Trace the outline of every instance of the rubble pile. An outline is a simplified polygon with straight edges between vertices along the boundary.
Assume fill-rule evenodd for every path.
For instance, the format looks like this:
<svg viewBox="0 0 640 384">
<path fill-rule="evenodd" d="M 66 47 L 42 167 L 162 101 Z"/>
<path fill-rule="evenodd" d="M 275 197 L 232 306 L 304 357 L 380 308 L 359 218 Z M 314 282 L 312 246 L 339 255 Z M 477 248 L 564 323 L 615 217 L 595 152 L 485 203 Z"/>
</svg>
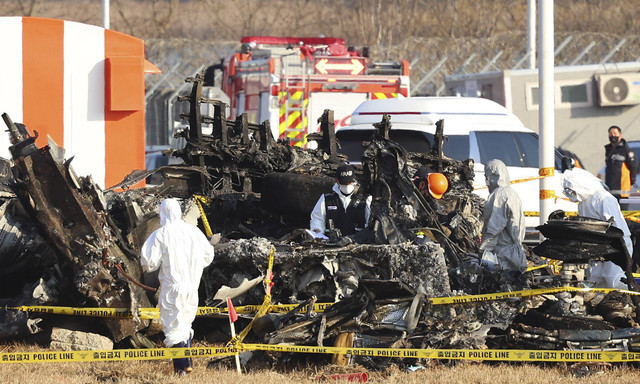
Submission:
<svg viewBox="0 0 640 384">
<path fill-rule="evenodd" d="M 590 260 L 604 257 L 627 269 L 630 288 L 637 291 L 629 255 L 624 253 L 619 234 L 603 229 L 602 224 L 576 225 L 576 219 L 556 218 L 540 229 L 548 240 L 528 252 L 530 265 L 545 263 L 540 256 L 564 262 L 561 274 L 554 274 L 549 265 L 521 275 L 490 269 L 480 263 L 478 252 L 482 223 L 483 200 L 472 193 L 473 163 L 451 160 L 442 155 L 443 123 L 439 122 L 432 153 L 410 153 L 389 138 L 390 116 L 383 117 L 365 148 L 363 159 L 345 159 L 335 137 L 332 112 L 327 110 L 320 120 L 321 131 L 309 136 L 316 149 L 303 149 L 272 139 L 269 122 L 250 124 L 245 115 L 228 121 L 223 103 L 202 98 L 202 77 L 187 80 L 193 83 L 192 93 L 182 99 L 190 103 L 189 128 L 179 134 L 187 140 L 185 148 L 167 151 L 167 155 L 180 157 L 184 164 L 166 166 L 150 171 L 136 171 L 118 185 L 101 192 L 89 178 L 76 177 L 62 149 L 53 144 L 39 149 L 25 127 L 6 120 L 12 140 L 12 161 L 1 162 L 0 260 L 4 266 L 1 284 L 0 339 L 22 338 L 55 324 L 52 316 L 9 309 L 23 305 L 58 305 L 136 309 L 156 305 L 157 276 L 140 272 L 139 250 L 146 237 L 159 226 L 157 207 L 164 197 L 180 198 L 185 212 L 215 241 L 216 258 L 203 274 L 199 295 L 203 306 L 225 307 L 227 296 L 237 305 L 260 305 L 265 295 L 263 283 L 270 256 L 274 256 L 271 303 L 299 305 L 288 313 L 270 313 L 255 320 L 247 339 L 267 344 L 346 345 L 355 347 L 579 349 L 608 348 L 634 351 L 639 334 L 636 297 L 617 292 L 552 290 L 543 295 L 493 297 L 468 301 L 438 303 L 437 298 L 512 292 L 534 288 L 587 287 L 583 272 Z M 359 188 L 355 193 L 372 197 L 370 225 L 353 236 L 330 233 L 328 242 L 315 239 L 306 232 L 310 212 L 320 195 L 331 188 L 336 168 L 347 160 L 355 161 Z M 103 319 L 101 328 L 94 319 L 74 318 L 78 328 L 93 326 L 116 343 L 143 346 L 158 333 L 157 326 L 135 317 L 131 319 Z M 446 175 L 450 188 L 441 200 L 426 199 L 414 185 L 412 176 L 423 165 Z M 127 189 L 152 174 L 162 175 L 162 184 L 141 189 Z M 374 367 L 400 361 L 352 356 L 350 361 Z M 333 304 L 324 312 L 301 311 L 315 302 Z M 207 319 L 205 327 L 226 329 L 226 319 Z M 201 116 L 201 103 L 213 104 L 214 116 Z"/>
<path fill-rule="evenodd" d="M 442 248 L 437 243 L 386 245 L 364 244 L 353 244 L 346 246 L 323 246 L 298 244 L 294 245 L 278 245 L 261 238 L 233 241 L 216 248 L 215 264 L 206 269 L 204 280 L 207 300 L 205 305 L 216 305 L 212 299 L 221 286 L 230 280 L 237 284 L 246 279 L 250 280 L 263 273 L 272 248 L 276 249 L 275 254 L 274 279 L 277 283 L 272 290 L 272 303 L 300 303 L 312 297 L 321 302 L 336 302 L 352 295 L 357 289 L 361 279 L 400 280 L 414 291 L 423 293 L 429 297 L 448 296 L 451 292 L 446 272 L 447 268 Z M 237 300 L 240 305 L 260 302 L 264 292 L 262 287 L 257 287 L 255 294 L 248 294 Z M 428 259 L 422 255 L 429 255 Z"/>
</svg>

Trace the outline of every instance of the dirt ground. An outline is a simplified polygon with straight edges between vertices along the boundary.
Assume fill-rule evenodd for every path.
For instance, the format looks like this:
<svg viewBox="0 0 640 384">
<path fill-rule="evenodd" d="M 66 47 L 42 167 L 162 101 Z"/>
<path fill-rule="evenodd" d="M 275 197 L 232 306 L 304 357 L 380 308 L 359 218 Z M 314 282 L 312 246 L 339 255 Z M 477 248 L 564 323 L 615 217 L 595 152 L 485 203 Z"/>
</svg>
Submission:
<svg viewBox="0 0 640 384">
<path fill-rule="evenodd" d="M 319 376 L 345 373 L 366 372 L 369 383 L 484 383 L 490 384 L 535 383 L 553 383 L 557 384 L 572 383 L 637 383 L 640 379 L 640 370 L 628 365 L 607 365 L 584 367 L 574 364 L 560 364 L 541 365 L 514 363 L 488 363 L 461 361 L 454 364 L 446 364 L 436 361 L 427 362 L 426 367 L 413 372 L 393 366 L 383 371 L 369 371 L 359 366 L 309 365 L 305 367 L 279 371 L 260 369 L 243 373 L 240 378 L 234 369 L 224 365 L 209 366 L 210 358 L 194 359 L 194 372 L 186 377 L 172 376 L 171 360 L 161 361 L 63 363 L 0 364 L 0 382 L 8 384 L 16 383 L 68 384 L 91 383 L 231 383 L 240 381 L 244 384 L 277 384 L 331 382 L 347 383 L 347 380 L 318 380 Z M 33 352 L 47 350 L 43 348 L 13 343 L 0 345 L 0 352 Z"/>
</svg>

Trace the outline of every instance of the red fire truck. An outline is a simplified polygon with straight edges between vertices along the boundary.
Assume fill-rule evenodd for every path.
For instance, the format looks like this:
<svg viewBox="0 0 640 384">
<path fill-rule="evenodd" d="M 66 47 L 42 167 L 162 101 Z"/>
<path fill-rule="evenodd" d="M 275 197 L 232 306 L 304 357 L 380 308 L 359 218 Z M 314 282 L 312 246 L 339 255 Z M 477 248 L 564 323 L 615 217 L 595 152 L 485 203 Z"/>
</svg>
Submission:
<svg viewBox="0 0 640 384">
<path fill-rule="evenodd" d="M 221 64 L 210 67 L 205 77 L 205 84 L 216 70 L 222 70 L 222 90 L 230 97 L 230 117 L 246 112 L 250 122 L 259 123 L 269 119 L 275 139 L 288 139 L 292 145 L 306 146 L 306 134 L 317 131 L 319 127 L 317 121 L 325 109 L 333 109 L 336 129 L 349 124 L 350 113 L 362 102 L 369 99 L 405 97 L 409 96 L 409 63 L 405 60 L 398 62 L 375 62 L 369 59 L 367 47 L 360 51 L 347 46 L 343 39 L 327 37 L 290 37 L 251 36 L 242 38 L 240 51 L 226 58 Z"/>
</svg>

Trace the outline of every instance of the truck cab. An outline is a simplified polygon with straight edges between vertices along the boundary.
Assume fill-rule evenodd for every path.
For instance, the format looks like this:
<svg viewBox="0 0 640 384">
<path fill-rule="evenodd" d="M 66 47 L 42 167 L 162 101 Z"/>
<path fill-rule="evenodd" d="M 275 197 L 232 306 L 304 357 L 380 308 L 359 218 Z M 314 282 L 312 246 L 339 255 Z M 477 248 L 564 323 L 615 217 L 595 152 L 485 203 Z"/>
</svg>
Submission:
<svg viewBox="0 0 640 384">
<path fill-rule="evenodd" d="M 371 99 L 408 97 L 409 93 L 410 64 L 405 60 L 394 62 L 372 61 L 365 46 L 360 50 L 350 47 L 342 38 L 324 37 L 298 37 L 246 36 L 241 39 L 241 49 L 218 64 L 207 68 L 204 85 L 213 85 L 218 71 L 222 71 L 220 87 L 230 99 L 230 117 L 246 113 L 249 123 L 260 123 L 269 120 L 274 139 L 288 140 L 290 144 L 303 147 L 307 146 L 306 135 L 319 130 L 318 120 L 327 108 L 334 111 L 334 123 L 336 127 L 348 125 L 351 112 L 363 101 Z"/>
<path fill-rule="evenodd" d="M 363 151 L 362 142 L 370 139 L 374 131 L 373 123 L 380 122 L 384 113 L 390 115 L 392 127 L 389 133 L 391 139 L 399 143 L 407 150 L 413 152 L 429 152 L 433 144 L 437 121 L 443 119 L 445 139 L 442 151 L 445 156 L 458 160 L 473 159 L 475 176 L 474 181 L 474 192 L 485 199 L 488 195 L 484 175 L 484 166 L 490 159 L 501 159 L 507 167 L 513 187 L 521 198 L 525 213 L 528 237 L 535 233 L 535 227 L 539 225 L 539 200 L 538 135 L 533 131 L 525 127 L 515 115 L 502 106 L 488 99 L 459 97 L 415 97 L 403 99 L 373 100 L 363 102 L 352 114 L 351 125 L 337 130 L 336 135 L 342 147 L 342 153 L 346 154 L 351 161 L 360 161 Z M 561 187 L 562 155 L 556 151 L 553 187 L 556 197 L 553 210 L 560 209 L 571 212 L 577 211 L 577 205 L 564 198 Z"/>
</svg>

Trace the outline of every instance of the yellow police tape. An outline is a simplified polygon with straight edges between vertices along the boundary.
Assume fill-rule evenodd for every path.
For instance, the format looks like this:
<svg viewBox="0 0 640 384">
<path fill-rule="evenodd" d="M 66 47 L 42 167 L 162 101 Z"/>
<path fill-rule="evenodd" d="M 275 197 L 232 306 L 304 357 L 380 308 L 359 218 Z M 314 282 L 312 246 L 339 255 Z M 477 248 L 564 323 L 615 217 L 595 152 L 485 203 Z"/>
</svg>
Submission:
<svg viewBox="0 0 640 384">
<path fill-rule="evenodd" d="M 203 196 L 197 195 L 193 195 L 194 200 L 198 208 L 205 231 L 206 236 L 211 237 L 213 234 L 202 204 L 205 203 L 205 204 L 209 202 L 209 199 Z"/>
<path fill-rule="evenodd" d="M 556 362 L 636 362 L 640 361 L 640 352 L 632 352 L 587 350 L 546 350 L 448 349 L 412 349 L 390 348 L 356 348 L 283 345 L 247 344 L 239 343 L 235 348 L 227 347 L 216 348 L 212 347 L 168 348 L 77 351 L 10 352 L 0 353 L 0 363 L 52 363 L 77 362 L 155 360 L 182 358 L 213 357 L 230 356 L 242 351 L 252 351 L 259 350 L 277 352 L 324 354 L 342 354 L 356 356 L 437 359 L 499 361 L 533 361 Z"/>
<path fill-rule="evenodd" d="M 512 180 L 511 179 L 510 184 L 514 184 L 537 180 L 541 179 L 548 176 L 534 176 L 536 177 L 532 177 L 521 179 Z M 486 189 L 489 187 L 486 185 L 481 185 L 479 186 L 473 186 L 473 190 L 477 190 Z"/>
<path fill-rule="evenodd" d="M 544 288 L 506 292 L 494 293 L 475 295 L 470 295 L 450 297 L 429 298 L 432 305 L 445 304 L 454 304 L 478 302 L 516 298 L 533 296 L 547 294 L 562 292 L 586 292 L 609 293 L 615 291 L 631 295 L 640 295 L 640 292 L 619 289 L 607 288 L 583 288 L 568 286 L 561 286 L 563 287 Z"/>
<path fill-rule="evenodd" d="M 114 361 L 141 360 L 155 360 L 168 359 L 201 357 L 224 356 L 232 355 L 238 353 L 238 349 L 222 347 L 217 348 L 211 347 L 192 347 L 188 348 L 164 348 L 142 349 L 97 350 L 91 351 L 53 351 L 31 352 L 8 352 L 0 353 L 0 363 L 34 363 L 51 362 L 55 363 L 68 362 Z"/>
<path fill-rule="evenodd" d="M 17 306 L 13 307 L 5 307 L 8 309 L 28 312 L 52 314 L 94 317 L 103 317 L 130 318 L 134 317 L 132 312 L 125 308 L 104 308 L 76 307 L 54 306 Z M 214 307 L 198 307 L 197 316 L 223 315 L 227 315 L 228 311 L 226 307 L 222 308 Z M 143 319 L 159 319 L 159 308 L 138 308 L 136 312 L 136 317 Z M 278 305 L 270 305 L 267 312 L 284 313 L 289 312 L 299 305 L 297 304 L 280 304 Z M 235 307 L 237 313 L 248 314 L 252 314 L 259 311 L 262 305 L 248 305 Z M 313 312 L 322 312 L 329 308 L 333 303 L 316 303 L 313 307 Z M 306 306 L 299 312 L 306 313 L 308 309 Z"/>
<path fill-rule="evenodd" d="M 530 267 L 527 268 L 526 272 L 528 272 L 536 270 L 545 268 L 550 266 L 550 264 L 549 263 L 545 264 L 536 266 Z"/>
<path fill-rule="evenodd" d="M 253 321 L 266 313 L 270 306 L 270 295 L 268 294 L 254 319 L 243 331 L 229 342 L 226 348 L 168 348 L 98 351 L 70 351 L 0 353 L 0 363 L 95 361 L 141 360 L 171 359 L 175 358 L 221 356 L 233 355 L 239 351 L 264 350 L 279 352 L 286 352 L 346 354 L 381 357 L 482 360 L 519 361 L 570 361 L 621 362 L 640 361 L 640 352 L 592 351 L 509 350 L 402 349 L 396 348 L 352 348 L 250 344 L 243 344 L 242 341 L 251 328 Z M 606 293 L 616 291 L 633 295 L 640 295 L 640 292 L 605 288 L 581 288 L 566 286 L 560 287 L 464 296 L 431 298 L 431 304 L 454 304 L 480 302 L 562 292 L 584 292 L 588 291 Z M 116 308 L 95 309 L 66 307 L 80 311 L 72 314 L 95 315 L 103 316 L 110 311 L 118 313 Z M 314 305 L 315 310 L 326 309 L 331 306 L 331 302 Z M 296 304 L 278 306 L 283 311 L 296 306 Z M 61 309 L 54 307 L 48 307 L 52 309 Z"/>
<path fill-rule="evenodd" d="M 609 293 L 615 291 L 631 295 L 640 295 L 640 292 L 610 288 L 583 288 L 568 286 L 545 288 L 473 295 L 428 298 L 432 305 L 455 304 L 478 302 L 524 297 L 562 292 L 586 292 Z M 45 306 L 19 306 L 17 307 L 7 307 L 7 309 L 19 310 L 40 313 L 101 317 L 110 317 L 127 318 L 132 316 L 129 310 L 121 308 L 89 308 Z M 299 304 L 282 304 L 274 305 L 270 304 L 270 299 L 265 296 L 265 300 L 262 305 L 250 305 L 236 307 L 236 312 L 248 314 L 257 312 L 261 316 L 269 312 L 286 313 L 296 308 Z M 205 316 L 215 314 L 227 314 L 227 308 L 207 307 L 198 307 L 198 316 Z M 138 313 L 138 318 L 151 319 L 159 318 L 158 308 L 139 308 Z M 316 303 L 313 307 L 313 312 L 323 312 L 329 309 L 334 303 Z M 300 313 L 308 312 L 308 306 L 300 308 Z"/>
<path fill-rule="evenodd" d="M 523 211 L 523 215 L 527 217 L 539 217 L 539 211 Z M 579 212 L 575 211 L 564 211 L 565 216 L 577 216 Z"/>
<path fill-rule="evenodd" d="M 625 362 L 640 361 L 640 352 L 600 351 L 568 350 L 564 351 L 554 350 L 528 350 L 456 349 L 412 349 L 390 348 L 358 348 L 303 346 L 277 345 L 253 344 L 237 344 L 237 349 L 242 351 L 259 350 L 278 352 L 312 353 L 321 354 L 342 354 L 373 357 L 422 358 L 431 359 L 483 360 L 504 361 L 524 361 L 569 362 L 585 361 L 598 362 Z"/>
</svg>

